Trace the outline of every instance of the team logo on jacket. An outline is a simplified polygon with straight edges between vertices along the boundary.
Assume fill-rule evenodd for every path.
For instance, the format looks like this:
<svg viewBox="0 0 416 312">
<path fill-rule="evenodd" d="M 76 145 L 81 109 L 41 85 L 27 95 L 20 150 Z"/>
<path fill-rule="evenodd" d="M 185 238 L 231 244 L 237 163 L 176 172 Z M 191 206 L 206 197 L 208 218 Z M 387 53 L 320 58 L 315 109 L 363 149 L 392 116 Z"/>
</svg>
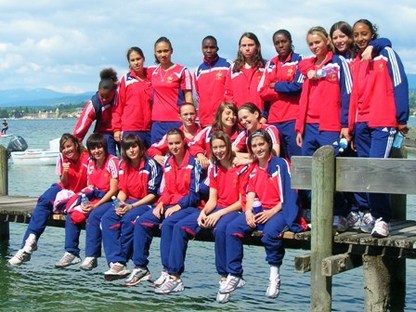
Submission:
<svg viewBox="0 0 416 312">
<path fill-rule="evenodd" d="M 223 73 L 221 72 L 217 72 L 216 75 L 216 80 L 222 80 L 223 77 Z"/>
</svg>

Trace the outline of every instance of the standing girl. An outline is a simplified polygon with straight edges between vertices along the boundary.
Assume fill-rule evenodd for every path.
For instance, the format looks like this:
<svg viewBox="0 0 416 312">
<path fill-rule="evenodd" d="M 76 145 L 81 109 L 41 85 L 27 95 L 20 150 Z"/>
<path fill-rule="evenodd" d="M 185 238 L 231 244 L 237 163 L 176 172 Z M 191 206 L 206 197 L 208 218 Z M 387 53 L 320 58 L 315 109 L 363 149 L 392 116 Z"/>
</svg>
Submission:
<svg viewBox="0 0 416 312">
<path fill-rule="evenodd" d="M 117 157 L 107 153 L 107 142 L 105 138 L 102 134 L 95 133 L 90 135 L 87 141 L 87 148 L 91 158 L 88 163 L 87 172 L 87 187 L 82 190 L 81 196 L 77 194 L 74 204 L 67 208 L 68 213 L 65 224 L 65 254 L 54 266 L 62 268 L 81 262 L 79 255 L 80 251 L 79 246 L 79 238 L 82 224 L 87 218 L 86 225 L 86 253 L 86 257 L 81 265 L 82 270 L 90 270 L 98 265 L 96 258 L 101 254 L 101 232 L 98 221 L 104 213 L 108 207 L 102 204 L 111 200 L 111 197 L 117 193 L 118 173 L 118 169 L 119 161 Z M 89 203 L 81 203 L 82 194 L 87 195 Z M 94 249 L 95 245 L 91 242 L 100 241 L 100 246 L 99 250 Z"/>
<path fill-rule="evenodd" d="M 300 100 L 300 112 L 296 121 L 297 143 L 302 149 L 302 156 L 311 156 L 319 147 L 332 144 L 336 157 L 339 153 L 339 144 L 341 137 L 350 140 L 348 129 L 348 111 L 352 82 L 348 65 L 344 58 L 334 54 L 330 39 L 324 28 L 318 26 L 310 29 L 307 34 L 307 42 L 314 57 L 302 60 L 300 67 L 307 77 L 304 82 Z M 334 227 L 341 232 L 348 228 L 346 217 L 348 212 L 344 198 L 341 194 L 337 192 L 334 205 Z"/>
<path fill-rule="evenodd" d="M 119 192 L 117 197 L 120 202 L 119 207 L 110 207 L 101 220 L 103 240 L 103 245 L 107 260 L 110 269 L 104 273 L 106 279 L 108 280 L 125 276 L 128 272 L 126 265 L 132 254 L 133 246 L 133 239 L 134 223 L 136 218 L 151 209 L 151 204 L 156 200 L 162 177 L 161 167 L 152 159 L 147 156 L 144 146 L 140 138 L 134 134 L 128 134 L 121 140 L 122 152 L 122 160 L 120 164 L 118 189 L 119 187 Z M 110 202 L 103 205 L 112 205 Z"/>
<path fill-rule="evenodd" d="M 178 106 L 185 102 L 193 103 L 192 90 L 192 78 L 188 69 L 181 65 L 173 63 L 171 58 L 173 51 L 171 43 L 166 37 L 161 37 L 155 42 L 154 49 L 157 66 L 152 75 L 151 79 L 153 91 L 152 125 L 151 132 L 151 144 L 158 142 L 170 129 L 175 127 L 179 128 L 181 125 L 178 115 Z"/>
<path fill-rule="evenodd" d="M 116 72 L 111 68 L 105 68 L 100 73 L 100 77 L 101 79 L 98 86 L 98 90 L 88 103 L 87 102 L 73 130 L 73 135 L 77 137 L 80 142 L 84 139 L 91 125 L 95 120 L 95 127 L 92 133 L 100 133 L 106 138 L 108 151 L 109 154 L 116 155 L 117 149 L 117 144 L 114 138 L 114 133 L 112 123 L 112 118 L 115 108 L 116 92 L 118 80 Z"/>
<path fill-rule="evenodd" d="M 144 66 L 145 58 L 142 50 L 138 47 L 131 47 L 127 53 L 127 59 L 129 64 L 130 72 L 125 75 L 121 78 L 118 90 L 118 94 L 115 111 L 113 112 L 112 125 L 114 132 L 114 138 L 119 143 L 123 137 L 130 133 L 138 134 L 147 149 L 150 145 L 151 111 L 151 100 L 152 92 L 150 80 L 150 70 Z"/>
<path fill-rule="evenodd" d="M 167 132 L 167 139 L 170 155 L 166 160 L 164 165 L 162 182 L 160 192 L 160 197 L 154 209 L 146 212 L 136 220 L 134 231 L 133 261 L 136 267 L 125 282 L 125 285 L 132 286 L 137 284 L 144 280 L 150 279 L 151 275 L 147 268 L 149 251 L 150 245 L 155 231 L 159 229 L 161 223 L 161 235 L 160 246 L 161 258 L 163 269 L 161 276 L 155 281 L 155 285 L 159 286 L 168 280 L 169 276 L 167 272 L 173 227 L 176 223 L 193 212 L 199 201 L 198 191 L 200 180 L 200 166 L 196 159 L 190 155 L 185 142 L 183 132 L 177 128 L 173 128 Z M 176 280 L 169 284 L 173 292 L 183 290 L 183 285 L 180 280 Z"/>
<path fill-rule="evenodd" d="M 295 124 L 299 111 L 299 99 L 304 77 L 300 72 L 298 65 L 302 58 L 301 56 L 293 51 L 293 44 L 290 32 L 284 29 L 276 31 L 273 35 L 273 42 L 275 49 L 278 54 L 266 64 L 266 68 L 259 86 L 260 95 L 264 102 L 270 102 L 268 110 L 267 119 L 268 123 L 274 125 L 279 130 L 281 141 L 281 155 L 289 160 L 293 156 L 301 155 L 300 147 L 296 143 L 296 137 Z"/>
<path fill-rule="evenodd" d="M 64 133 L 60 140 L 60 153 L 57 160 L 55 172 L 60 176 L 60 181 L 54 184 L 40 196 L 36 205 L 32 213 L 28 227 L 23 238 L 22 247 L 9 261 L 9 264 L 16 266 L 30 260 L 32 252 L 37 250 L 37 241 L 44 231 L 48 220 L 51 214 L 57 211 L 63 213 L 66 205 L 55 205 L 56 198 L 59 193 L 64 194 L 64 193 L 73 194 L 82 190 L 87 184 L 87 165 L 89 156 L 87 151 L 82 148 L 82 146 L 76 137 L 68 133 Z"/>
<path fill-rule="evenodd" d="M 251 132 L 248 141 L 249 150 L 255 160 L 249 177 L 246 196 L 247 202 L 245 213 L 241 214 L 226 227 L 226 267 L 227 279 L 220 283 L 219 295 L 230 294 L 240 285 L 243 273 L 242 263 L 243 257 L 243 236 L 253 232 L 258 224 L 264 224 L 262 241 L 266 251 L 266 260 L 270 266 L 269 285 L 265 294 L 271 298 L 275 298 L 279 295 L 280 287 L 280 275 L 279 271 L 285 252 L 282 239 L 282 235 L 285 230 L 296 232 L 303 230 L 301 226 L 297 223 L 299 211 L 297 204 L 297 195 L 290 185 L 290 173 L 287 161 L 273 155 L 272 142 L 270 135 L 262 129 Z M 253 212 L 253 203 L 256 197 L 262 204 L 262 211 L 258 213 Z"/>
<path fill-rule="evenodd" d="M 351 68 L 354 84 L 351 100 L 349 118 L 349 127 L 353 134 L 353 138 L 358 157 L 385 158 L 389 157 L 393 139 L 398 131 L 402 136 L 408 133 L 407 122 L 409 115 L 409 108 L 408 83 L 402 62 L 397 54 L 389 46 L 383 49 L 370 60 L 362 60 L 362 54 L 368 46 L 370 41 L 378 38 L 377 29 L 369 20 L 361 19 L 356 22 L 353 27 L 354 42 L 359 50 L 357 57 L 351 64 Z M 371 233 L 375 237 L 389 237 L 389 224 L 391 217 L 391 210 L 388 194 L 376 194 L 370 193 L 365 198 L 357 197 L 360 202 L 360 207 L 366 207 L 370 210 L 362 218 L 360 228 L 363 232 Z"/>
<path fill-rule="evenodd" d="M 225 101 L 234 103 L 239 107 L 247 102 L 252 102 L 263 112 L 264 104 L 257 90 L 259 83 L 264 71 L 265 61 L 262 56 L 260 43 L 256 35 L 250 32 L 247 32 L 242 34 L 239 41 L 239 48 L 236 59 L 229 69 L 226 79 L 225 86 Z"/>
</svg>

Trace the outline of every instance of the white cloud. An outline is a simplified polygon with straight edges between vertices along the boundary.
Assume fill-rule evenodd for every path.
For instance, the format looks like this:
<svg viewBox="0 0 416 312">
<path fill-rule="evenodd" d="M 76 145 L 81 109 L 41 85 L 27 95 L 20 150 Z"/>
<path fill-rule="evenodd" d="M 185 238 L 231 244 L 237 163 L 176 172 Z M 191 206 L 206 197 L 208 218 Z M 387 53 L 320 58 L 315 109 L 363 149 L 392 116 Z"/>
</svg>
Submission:
<svg viewBox="0 0 416 312">
<path fill-rule="evenodd" d="M 305 42 L 306 31 L 312 26 L 321 25 L 328 29 L 335 21 L 344 20 L 353 23 L 360 18 L 367 18 L 379 26 L 380 35 L 389 38 L 402 59 L 408 73 L 416 73 L 415 45 L 408 31 L 416 29 L 416 4 L 411 0 L 403 0 L 398 3 L 386 0 L 375 3 L 356 0 L 341 2 L 326 0 L 292 1 L 286 5 L 276 1 L 187 0 L 167 1 L 163 0 L 125 1 L 113 1 L 109 2 L 72 0 L 68 1 L 39 0 L 35 2 L 26 0 L 14 1 L 0 0 L 0 76 L 2 88 L 23 87 L 44 87 L 49 86 L 55 90 L 69 90 L 90 91 L 96 88 L 99 71 L 105 67 L 112 66 L 121 74 L 127 71 L 126 50 L 132 46 L 139 46 L 144 50 L 147 65 L 153 64 L 153 45 L 158 36 L 167 36 L 172 42 L 174 49 L 173 60 L 192 69 L 200 63 L 202 57 L 200 49 L 201 39 L 209 33 L 217 37 L 222 55 L 230 59 L 235 59 L 238 39 L 244 31 L 254 32 L 260 38 L 264 58 L 271 58 L 275 53 L 271 40 L 273 32 L 283 27 L 291 32 L 296 50 L 305 55 L 310 54 Z"/>
</svg>

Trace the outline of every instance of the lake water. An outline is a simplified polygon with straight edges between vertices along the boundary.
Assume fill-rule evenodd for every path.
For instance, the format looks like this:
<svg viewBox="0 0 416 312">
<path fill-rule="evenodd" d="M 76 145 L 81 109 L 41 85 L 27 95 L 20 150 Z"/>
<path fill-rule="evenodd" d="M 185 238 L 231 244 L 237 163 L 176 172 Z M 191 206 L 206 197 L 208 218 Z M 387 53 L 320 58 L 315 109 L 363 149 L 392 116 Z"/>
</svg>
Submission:
<svg viewBox="0 0 416 312">
<path fill-rule="evenodd" d="M 274 300 L 266 298 L 264 294 L 268 280 L 268 266 L 264 260 L 265 254 L 263 247 L 245 246 L 244 275 L 247 282 L 246 287 L 236 290 L 228 304 L 218 304 L 215 300 L 218 284 L 218 277 L 215 271 L 213 244 L 194 241 L 190 242 L 186 262 L 186 270 L 183 276 L 185 292 L 162 296 L 154 294 L 149 282 L 130 288 L 122 287 L 122 281 L 105 282 L 102 274 L 107 268 L 104 258 L 100 258 L 98 267 L 90 272 L 83 272 L 75 266 L 65 270 L 55 269 L 53 264 L 64 254 L 64 229 L 60 228 L 48 227 L 39 242 L 39 249 L 34 254 L 31 261 L 17 268 L 6 266 L 7 261 L 20 247 L 21 240 L 27 225 L 23 224 L 10 223 L 10 244 L 0 244 L 0 311 L 174 311 L 308 311 L 310 303 L 310 273 L 300 274 L 294 272 L 294 256 L 308 254 L 308 250 L 287 250 L 282 269 L 282 284 L 280 296 Z M 75 124 L 75 120 L 9 120 L 10 132 L 25 138 L 30 148 L 48 148 L 49 141 L 60 136 L 64 132 L 71 132 Z M 24 167 L 9 164 L 9 194 L 38 196 L 51 184 L 56 181 L 53 166 Z M 333 277 L 333 311 L 362 311 L 364 306 L 364 297 L 362 267 Z M 405 311 L 416 311 L 416 261 L 407 260 L 407 290 Z M 160 273 L 159 248 L 159 238 L 152 243 L 149 268 L 156 279 Z M 409 196 L 408 219 L 416 219 L 416 201 L 413 196 Z M 81 248 L 83 250 L 85 236 L 82 231 Z M 8 144 L 1 138 L 0 144 Z"/>
</svg>

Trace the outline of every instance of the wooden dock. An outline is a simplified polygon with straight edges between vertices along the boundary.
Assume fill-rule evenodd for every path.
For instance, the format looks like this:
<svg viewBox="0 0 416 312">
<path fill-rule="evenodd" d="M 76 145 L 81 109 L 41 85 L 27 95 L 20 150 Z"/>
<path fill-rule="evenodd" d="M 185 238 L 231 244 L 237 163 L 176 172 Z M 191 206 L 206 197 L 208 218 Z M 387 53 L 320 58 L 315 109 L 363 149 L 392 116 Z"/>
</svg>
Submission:
<svg viewBox="0 0 416 312">
<path fill-rule="evenodd" d="M 416 259 L 416 221 L 406 219 L 406 194 L 416 194 L 416 160 L 400 159 L 382 159 L 334 158 L 332 146 L 321 147 L 312 157 L 292 157 L 292 187 L 296 189 L 312 190 L 312 230 L 300 233 L 286 232 L 284 236 L 285 248 L 310 249 L 309 253 L 295 258 L 295 269 L 299 272 L 311 271 L 311 311 L 328 312 L 332 310 L 332 276 L 359 266 L 363 267 L 365 302 L 364 311 L 404 311 L 406 288 L 406 268 L 405 259 Z M 354 232 L 334 233 L 332 226 L 333 195 L 335 191 L 388 193 L 393 194 L 394 213 L 391 225 L 391 235 L 386 238 L 373 238 L 369 234 Z M 14 196 L 7 196 L 7 179 L 0 182 L 0 237 L 8 239 L 10 222 L 28 223 L 37 199 L 32 197 Z M 64 227 L 65 215 L 52 215 L 48 225 Z M 260 232 L 245 239 L 246 244 L 261 245 Z M 203 232 L 196 239 L 213 241 L 210 232 Z M 5 173 L 0 171 L 0 176 L 7 176 L 7 165 Z M 0 167 L 2 166 L 0 145 Z"/>
</svg>

